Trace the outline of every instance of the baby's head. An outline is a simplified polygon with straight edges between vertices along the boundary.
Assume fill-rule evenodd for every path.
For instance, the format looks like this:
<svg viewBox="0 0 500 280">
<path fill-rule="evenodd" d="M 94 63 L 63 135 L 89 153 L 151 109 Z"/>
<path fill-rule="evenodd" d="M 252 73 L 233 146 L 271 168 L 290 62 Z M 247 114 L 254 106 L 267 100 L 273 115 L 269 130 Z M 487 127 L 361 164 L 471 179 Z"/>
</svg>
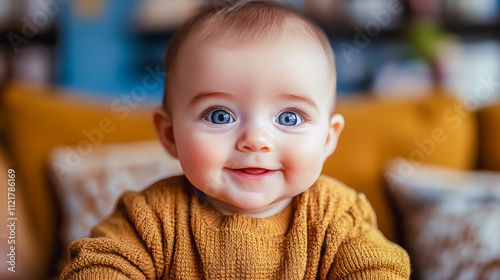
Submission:
<svg viewBox="0 0 500 280">
<path fill-rule="evenodd" d="M 169 153 L 178 159 L 186 176 L 195 187 L 205 194 L 208 201 L 223 214 L 235 213 L 257 217 L 268 217 L 277 213 L 287 206 L 293 197 L 308 189 L 318 179 L 324 162 L 334 151 L 344 123 L 342 116 L 334 114 L 335 91 L 336 85 L 333 53 L 326 36 L 319 28 L 291 7 L 279 2 L 271 1 L 224 1 L 224 5 L 215 4 L 205 9 L 182 26 L 172 40 L 167 54 L 164 105 L 154 111 L 154 122 L 160 140 Z"/>
</svg>

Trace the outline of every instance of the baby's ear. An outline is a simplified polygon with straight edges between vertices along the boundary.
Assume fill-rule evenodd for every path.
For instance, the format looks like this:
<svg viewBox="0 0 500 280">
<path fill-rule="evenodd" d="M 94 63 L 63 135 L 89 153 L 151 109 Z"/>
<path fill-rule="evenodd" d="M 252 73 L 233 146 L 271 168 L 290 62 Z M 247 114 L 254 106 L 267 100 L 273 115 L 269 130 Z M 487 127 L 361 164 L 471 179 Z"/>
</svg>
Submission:
<svg viewBox="0 0 500 280">
<path fill-rule="evenodd" d="M 161 107 L 156 107 L 153 112 L 153 123 L 158 137 L 161 143 L 171 156 L 175 158 L 178 158 L 175 141 L 173 130 L 173 123 L 171 118 L 169 114 Z"/>
<path fill-rule="evenodd" d="M 339 114 L 334 114 L 331 118 L 329 123 L 327 141 L 326 139 L 324 154 L 324 160 L 326 161 L 327 158 L 331 155 L 332 155 L 336 148 L 338 141 L 338 139 L 344 127 L 345 123 L 343 116 Z"/>
</svg>

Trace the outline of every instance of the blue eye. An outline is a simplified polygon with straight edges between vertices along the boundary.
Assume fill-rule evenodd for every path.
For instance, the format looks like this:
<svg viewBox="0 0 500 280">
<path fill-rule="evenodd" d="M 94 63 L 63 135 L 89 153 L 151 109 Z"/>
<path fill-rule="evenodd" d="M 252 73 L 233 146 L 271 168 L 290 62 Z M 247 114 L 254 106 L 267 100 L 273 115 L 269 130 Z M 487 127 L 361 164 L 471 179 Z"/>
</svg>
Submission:
<svg viewBox="0 0 500 280">
<path fill-rule="evenodd" d="M 229 123 L 234 122 L 234 120 L 232 116 L 227 112 L 223 110 L 216 110 L 207 115 L 208 116 L 204 119 L 215 124 L 225 124 Z"/>
<path fill-rule="evenodd" d="M 295 126 L 303 122 L 302 118 L 297 114 L 292 112 L 285 112 L 281 114 L 280 114 L 275 122 L 281 125 L 288 126 Z"/>
</svg>

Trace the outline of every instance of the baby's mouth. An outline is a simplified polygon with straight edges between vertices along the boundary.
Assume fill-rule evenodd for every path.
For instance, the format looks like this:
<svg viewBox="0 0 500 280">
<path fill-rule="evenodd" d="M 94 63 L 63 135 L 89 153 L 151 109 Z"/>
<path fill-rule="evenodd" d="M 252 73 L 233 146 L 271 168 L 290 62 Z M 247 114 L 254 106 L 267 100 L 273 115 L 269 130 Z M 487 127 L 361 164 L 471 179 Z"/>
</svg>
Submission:
<svg viewBox="0 0 500 280">
<path fill-rule="evenodd" d="M 271 171 L 270 170 L 259 168 L 244 168 L 242 169 L 237 169 L 240 171 L 247 174 L 254 175 L 260 175 L 265 173 L 269 171 Z"/>
<path fill-rule="evenodd" d="M 244 180 L 257 181 L 261 181 L 265 180 L 277 172 L 277 170 L 272 170 L 263 168 L 259 168 L 251 167 L 250 168 L 230 169 L 234 175 L 235 175 Z"/>
</svg>

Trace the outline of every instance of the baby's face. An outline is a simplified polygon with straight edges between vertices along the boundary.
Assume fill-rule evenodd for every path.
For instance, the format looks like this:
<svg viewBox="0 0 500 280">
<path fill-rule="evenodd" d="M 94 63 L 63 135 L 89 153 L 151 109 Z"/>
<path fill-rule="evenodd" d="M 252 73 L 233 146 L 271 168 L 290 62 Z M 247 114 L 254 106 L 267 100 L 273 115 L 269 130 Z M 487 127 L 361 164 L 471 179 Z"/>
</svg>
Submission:
<svg viewBox="0 0 500 280">
<path fill-rule="evenodd" d="M 327 60 L 320 49 L 291 42 L 228 49 L 213 43 L 194 47 L 184 47 L 179 54 L 175 71 L 169 75 L 171 108 L 171 117 L 175 142 L 171 144 L 189 181 L 207 196 L 210 202 L 224 214 L 238 213 L 256 217 L 269 216 L 276 213 L 289 203 L 292 198 L 308 189 L 319 177 L 324 161 L 333 152 L 344 121 L 340 115 L 330 116 L 335 85 L 327 64 Z"/>
</svg>

